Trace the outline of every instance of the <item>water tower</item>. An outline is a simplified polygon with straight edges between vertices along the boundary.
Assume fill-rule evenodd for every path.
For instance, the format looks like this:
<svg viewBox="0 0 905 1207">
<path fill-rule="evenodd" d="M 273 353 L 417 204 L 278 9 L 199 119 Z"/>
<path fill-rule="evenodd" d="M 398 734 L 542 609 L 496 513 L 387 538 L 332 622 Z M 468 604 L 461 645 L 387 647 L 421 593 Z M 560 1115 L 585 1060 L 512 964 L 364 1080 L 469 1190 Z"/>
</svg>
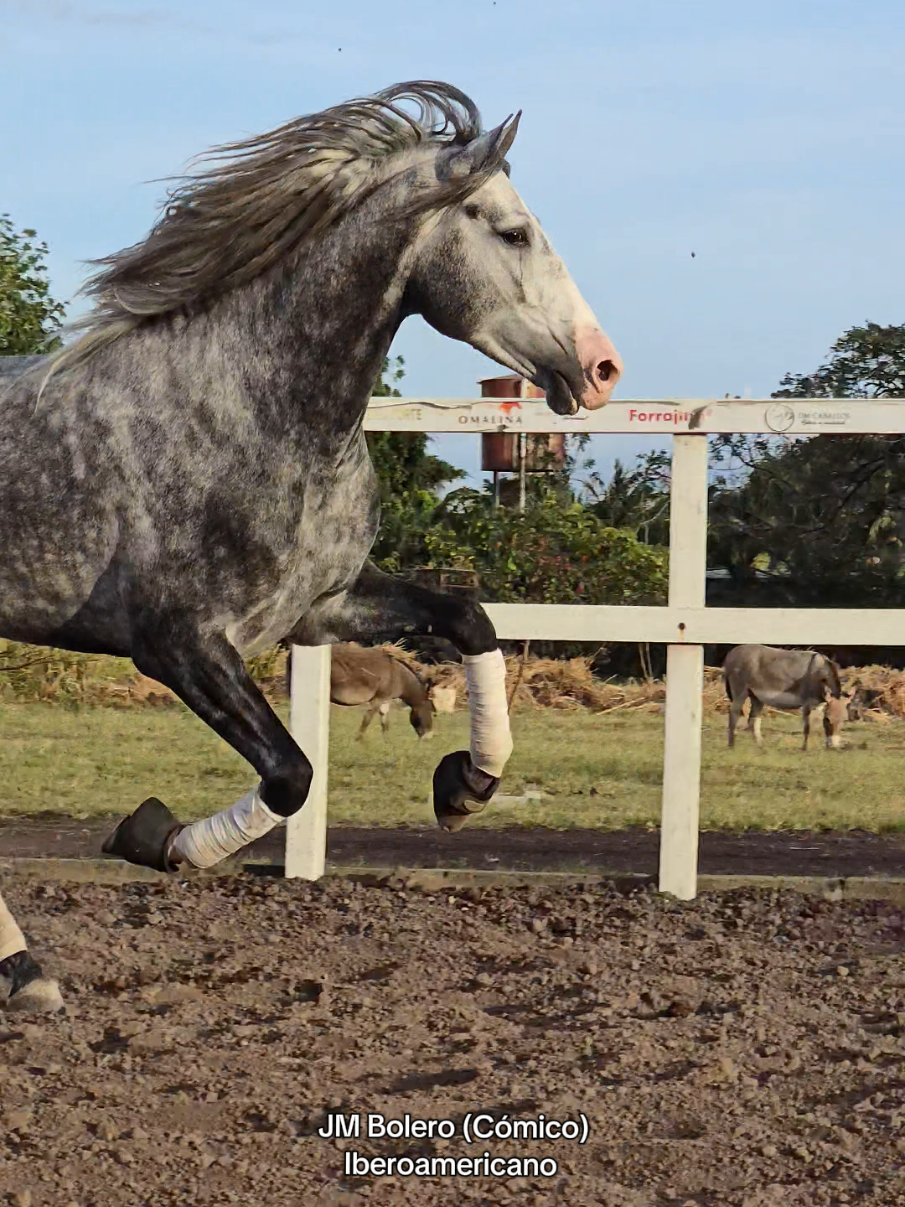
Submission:
<svg viewBox="0 0 905 1207">
<path fill-rule="evenodd" d="M 560 433 L 544 434 L 529 434 L 514 431 L 482 433 L 482 470 L 493 472 L 495 499 L 499 502 L 500 494 L 499 474 L 516 472 L 519 476 L 519 510 L 524 510 L 526 473 L 552 472 L 562 466 L 565 456 L 565 435 Z M 545 393 L 518 374 L 503 375 L 479 380 L 482 397 L 505 399 L 544 399 Z"/>
</svg>

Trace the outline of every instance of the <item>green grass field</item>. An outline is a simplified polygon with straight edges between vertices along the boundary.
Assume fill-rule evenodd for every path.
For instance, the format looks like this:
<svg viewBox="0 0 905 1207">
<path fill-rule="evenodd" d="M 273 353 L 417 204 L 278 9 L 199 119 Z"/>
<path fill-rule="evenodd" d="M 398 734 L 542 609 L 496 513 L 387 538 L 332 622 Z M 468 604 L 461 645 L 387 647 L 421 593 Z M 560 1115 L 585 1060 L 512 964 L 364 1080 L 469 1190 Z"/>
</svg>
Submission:
<svg viewBox="0 0 905 1207">
<path fill-rule="evenodd" d="M 56 813 L 79 817 L 127 812 L 146 795 L 159 795 L 183 818 L 201 817 L 233 802 L 255 779 L 241 759 L 184 708 L 140 708 L 125 710 L 0 703 L 0 814 Z M 799 752 L 799 717 L 768 714 L 764 725 L 765 748 L 757 751 L 749 733 L 740 731 L 734 752 L 725 748 L 725 718 L 711 715 L 705 721 L 702 826 L 711 829 L 863 828 L 875 831 L 905 828 L 905 721 L 867 722 L 847 727 L 848 748 L 838 752 L 824 750 L 819 724 L 809 754 Z M 604 715 L 546 710 L 513 715 L 515 750 L 500 792 L 518 796 L 527 785 L 538 785 L 546 795 L 539 802 L 488 808 L 481 824 L 608 828 L 657 824 L 660 806 L 662 717 L 648 713 Z M 467 713 L 437 717 L 436 738 L 419 744 L 409 726 L 407 711 L 394 711 L 390 734 L 384 739 L 376 720 L 363 743 L 354 742 L 360 713 L 334 708 L 331 715 L 330 823 L 384 826 L 435 825 L 428 799 L 433 768 L 444 751 L 467 747 Z"/>
</svg>

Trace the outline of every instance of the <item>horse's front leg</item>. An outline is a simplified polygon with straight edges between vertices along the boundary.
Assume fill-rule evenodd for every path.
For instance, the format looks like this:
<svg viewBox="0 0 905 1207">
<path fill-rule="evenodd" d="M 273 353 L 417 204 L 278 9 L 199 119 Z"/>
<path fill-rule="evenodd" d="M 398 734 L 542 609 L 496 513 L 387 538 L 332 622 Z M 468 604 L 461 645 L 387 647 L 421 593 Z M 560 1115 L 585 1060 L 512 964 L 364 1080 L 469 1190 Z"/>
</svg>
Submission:
<svg viewBox="0 0 905 1207">
<path fill-rule="evenodd" d="M 285 639 L 303 646 L 350 641 L 393 642 L 411 634 L 436 635 L 452 643 L 462 654 L 465 665 L 471 721 L 470 750 L 446 754 L 434 772 L 433 782 L 435 815 L 442 829 L 459 830 L 470 813 L 480 812 L 493 796 L 512 750 L 505 682 L 505 664 L 491 620 L 478 604 L 417 586 L 384 574 L 368 563 L 351 589 L 312 609 Z"/>
<path fill-rule="evenodd" d="M 104 852 L 142 866 L 171 872 L 182 862 L 201 869 L 213 866 L 295 814 L 306 802 L 313 768 L 253 682 L 238 652 L 222 634 L 202 634 L 192 622 L 170 620 L 144 629 L 133 646 L 133 660 L 140 671 L 169 687 L 204 721 L 248 761 L 260 777 L 260 783 L 230 807 L 209 818 L 182 826 L 164 803 L 150 797 L 111 834 L 104 845 Z"/>
<path fill-rule="evenodd" d="M 26 941 L 11 912 L 0 894 L 0 981 L 6 984 L 7 996 L 4 1006 L 6 1010 L 35 1013 L 54 1013 L 62 1009 L 63 1003 L 57 983 L 45 977 L 39 965 L 28 952 Z"/>
</svg>

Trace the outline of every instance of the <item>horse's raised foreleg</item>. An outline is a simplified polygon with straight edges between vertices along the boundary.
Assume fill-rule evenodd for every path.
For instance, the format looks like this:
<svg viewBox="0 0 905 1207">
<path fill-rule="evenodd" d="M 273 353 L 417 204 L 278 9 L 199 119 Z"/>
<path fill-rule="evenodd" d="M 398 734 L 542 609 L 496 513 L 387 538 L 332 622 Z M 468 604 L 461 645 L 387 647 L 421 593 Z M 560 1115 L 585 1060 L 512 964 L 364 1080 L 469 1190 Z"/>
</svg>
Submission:
<svg viewBox="0 0 905 1207">
<path fill-rule="evenodd" d="M 56 1012 L 62 1009 L 63 1003 L 57 983 L 45 977 L 40 967 L 28 952 L 26 940 L 0 894 L 0 979 L 6 986 L 7 996 L 5 1004 L 5 1010 L 38 1013 Z"/>
<path fill-rule="evenodd" d="M 171 872 L 181 863 L 203 868 L 213 866 L 295 814 L 306 801 L 312 777 L 312 767 L 253 682 L 239 654 L 221 633 L 202 636 L 193 626 L 173 622 L 141 637 L 133 649 L 133 660 L 139 670 L 169 687 L 202 719 L 251 764 L 260 777 L 260 784 L 229 808 L 209 818 L 182 827 L 165 804 L 150 797 L 111 834 L 104 846 L 104 852 L 143 866 Z"/>
<path fill-rule="evenodd" d="M 312 609 L 285 640 L 305 646 L 357 640 L 394 642 L 410 634 L 436 635 L 450 642 L 463 654 L 471 717 L 471 749 L 445 755 L 435 771 L 433 779 L 435 816 L 443 829 L 458 830 L 469 814 L 481 811 L 493 795 L 512 750 L 505 682 L 505 664 L 491 620 L 478 604 L 413 585 L 383 573 L 368 563 L 351 589 Z"/>
</svg>

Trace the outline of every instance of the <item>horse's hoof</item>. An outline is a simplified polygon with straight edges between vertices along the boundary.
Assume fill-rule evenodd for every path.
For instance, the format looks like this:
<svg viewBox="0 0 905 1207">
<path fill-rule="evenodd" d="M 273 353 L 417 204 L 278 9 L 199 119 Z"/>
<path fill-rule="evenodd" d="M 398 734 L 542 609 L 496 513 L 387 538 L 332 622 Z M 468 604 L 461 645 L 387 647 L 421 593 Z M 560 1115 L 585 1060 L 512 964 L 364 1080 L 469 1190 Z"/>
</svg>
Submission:
<svg viewBox="0 0 905 1207">
<path fill-rule="evenodd" d="M 58 983 L 54 980 L 42 977 L 26 986 L 17 993 L 10 996 L 5 1005 L 6 1013 L 57 1014 L 65 1009 Z"/>
<path fill-rule="evenodd" d="M 490 776 L 474 767 L 468 751 L 458 751 L 446 755 L 436 768 L 433 778 L 434 812 L 440 827 L 451 833 L 461 829 L 470 814 L 479 813 L 484 809 L 499 785 L 500 779 Z"/>
<path fill-rule="evenodd" d="M 9 994 L 4 1007 L 7 1013 L 55 1014 L 63 1010 L 64 1005 L 57 982 L 44 976 L 40 967 L 31 957 L 26 950 L 15 954 L 0 963 L 0 974 L 9 986 Z"/>
<path fill-rule="evenodd" d="M 175 871 L 175 866 L 168 858 L 173 838 L 183 828 L 165 804 L 153 797 L 144 801 L 131 816 L 121 821 L 104 843 L 102 849 L 105 855 L 122 859 L 136 865 L 166 872 Z"/>
</svg>

